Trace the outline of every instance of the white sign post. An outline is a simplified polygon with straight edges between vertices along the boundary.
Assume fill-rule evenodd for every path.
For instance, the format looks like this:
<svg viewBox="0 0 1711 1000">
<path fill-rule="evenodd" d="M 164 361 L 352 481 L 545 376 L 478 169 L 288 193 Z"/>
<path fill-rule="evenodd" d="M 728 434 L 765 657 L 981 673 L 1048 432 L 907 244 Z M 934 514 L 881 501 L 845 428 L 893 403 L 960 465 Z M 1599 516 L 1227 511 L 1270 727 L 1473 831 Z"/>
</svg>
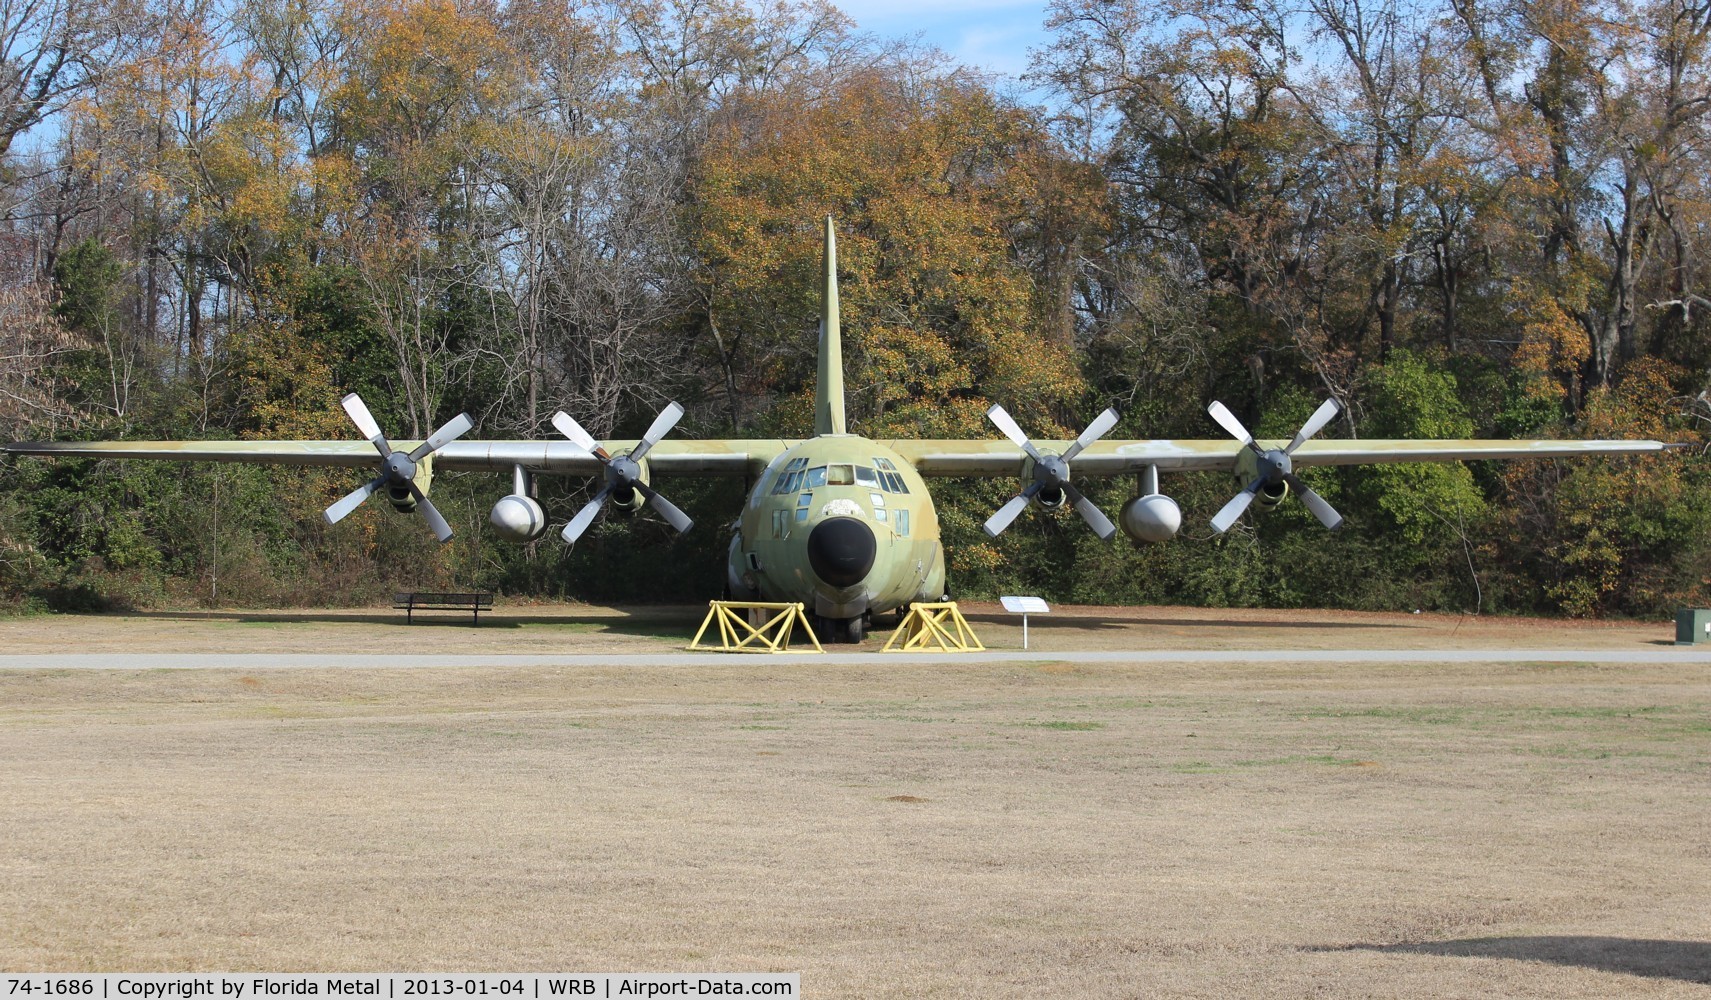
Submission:
<svg viewBox="0 0 1711 1000">
<path fill-rule="evenodd" d="M 1023 619 L 1023 647 L 1026 651 L 1029 647 L 1028 630 L 1028 615 L 1032 613 L 1049 614 L 1049 608 L 1044 600 L 1038 597 L 1030 596 L 1001 596 L 1001 603 L 1005 610 L 1011 613 L 1021 614 Z"/>
</svg>

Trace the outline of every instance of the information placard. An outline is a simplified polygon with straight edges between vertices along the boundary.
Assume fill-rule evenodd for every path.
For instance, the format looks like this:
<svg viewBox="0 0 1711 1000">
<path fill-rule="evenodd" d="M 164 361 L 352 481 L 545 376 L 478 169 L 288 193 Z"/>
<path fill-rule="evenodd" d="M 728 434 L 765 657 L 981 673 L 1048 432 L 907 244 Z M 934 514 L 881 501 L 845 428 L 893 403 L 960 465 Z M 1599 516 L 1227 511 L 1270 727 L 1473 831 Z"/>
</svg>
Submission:
<svg viewBox="0 0 1711 1000">
<path fill-rule="evenodd" d="M 1022 615 L 1023 650 L 1028 650 L 1029 644 L 1028 615 L 1049 613 L 1050 609 L 1042 598 L 1034 596 L 1013 596 L 1000 596 L 1001 603 L 1005 610 L 1011 613 Z"/>
</svg>

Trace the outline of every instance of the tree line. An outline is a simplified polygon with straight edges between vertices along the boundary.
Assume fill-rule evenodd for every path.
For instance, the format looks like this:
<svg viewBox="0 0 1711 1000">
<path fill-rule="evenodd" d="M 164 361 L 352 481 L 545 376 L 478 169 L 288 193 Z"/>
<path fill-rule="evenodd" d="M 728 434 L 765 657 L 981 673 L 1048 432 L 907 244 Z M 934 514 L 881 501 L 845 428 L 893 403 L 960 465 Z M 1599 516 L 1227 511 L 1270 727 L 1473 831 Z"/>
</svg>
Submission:
<svg viewBox="0 0 1711 1000">
<path fill-rule="evenodd" d="M 1123 437 L 1218 437 L 1204 406 L 1221 398 L 1263 436 L 1287 437 L 1326 395 L 1347 404 L 1333 435 L 1702 438 L 1711 345 L 1706 336 L 1711 4 L 1601 0 L 1169 0 L 1055 0 L 1025 88 L 915 44 L 871 37 L 827 2 L 712 0 L 27 0 L 0 9 L 0 417 L 10 438 L 351 437 L 337 398 L 359 391 L 390 435 L 416 438 L 463 409 L 485 437 L 554 437 L 550 415 L 565 408 L 598 436 L 634 434 L 668 398 L 688 406 L 683 434 L 802 437 L 811 429 L 820 216 L 838 217 L 850 419 L 869 436 L 990 436 L 983 410 L 999 401 L 1037 436 L 1065 436 L 1114 403 Z M 1307 479 L 1350 518 L 1331 538 L 1293 504 L 1214 539 L 1204 522 L 1236 488 L 1217 475 L 1164 477 L 1189 526 L 1167 546 L 1101 545 L 1074 519 L 1031 513 L 995 542 L 977 527 L 1015 484 L 946 481 L 937 492 L 959 594 L 1026 588 L 1066 600 L 1654 615 L 1708 600 L 1711 503 L 1696 450 L 1656 459 L 1309 470 Z M 478 476 L 436 478 L 433 496 L 459 533 L 443 550 L 416 523 L 371 505 L 332 528 L 317 513 L 355 483 L 329 471 L 20 460 L 0 466 L 0 591 L 14 607 L 356 601 L 435 583 L 589 599 L 701 599 L 716 592 L 741 483 L 673 486 L 700 527 L 679 542 L 652 520 L 608 518 L 568 554 L 554 541 L 507 549 L 480 527 L 506 484 Z M 573 513 L 587 484 L 542 477 L 548 516 Z M 1088 493 L 1113 511 L 1136 484 L 1110 480 Z"/>
</svg>

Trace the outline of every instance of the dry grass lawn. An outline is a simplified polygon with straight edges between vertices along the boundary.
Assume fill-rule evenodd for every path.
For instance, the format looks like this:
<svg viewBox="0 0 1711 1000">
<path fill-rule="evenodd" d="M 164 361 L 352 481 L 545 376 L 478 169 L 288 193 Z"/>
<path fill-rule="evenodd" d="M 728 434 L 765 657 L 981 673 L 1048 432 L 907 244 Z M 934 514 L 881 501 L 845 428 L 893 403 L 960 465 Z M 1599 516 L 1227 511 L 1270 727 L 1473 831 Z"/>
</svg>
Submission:
<svg viewBox="0 0 1711 1000">
<path fill-rule="evenodd" d="M 1174 665 L 1155 652 L 1127 664 L 1066 665 L 1046 653 L 1036 663 L 839 666 L 715 655 L 692 667 L 352 671 L 0 671 L 0 968 L 11 970 L 800 970 L 806 996 L 1711 996 L 1711 667 L 1691 666 L 1495 665 Z M 1511 633 L 1516 646 L 1594 647 L 1666 642 L 1666 624 L 1605 629 L 1399 616 L 1233 614 L 1144 610 L 1061 615 L 1035 637 L 1054 648 L 1334 646 L 1483 645 Z M 323 649 L 332 641 L 373 643 L 374 622 L 311 621 L 30 619 L 0 628 L 11 651 L 122 649 Z M 417 629 L 439 651 L 559 649 L 644 651 L 682 644 L 673 624 L 627 616 L 623 635 L 581 625 Z M 1001 649 L 1008 624 L 981 629 Z"/>
<path fill-rule="evenodd" d="M 693 636 L 707 606 L 612 608 L 586 606 L 502 603 L 473 628 L 468 612 L 418 612 L 416 625 L 405 626 L 403 611 L 356 609 L 304 611 L 171 611 L 68 617 L 0 618 L 0 653 L 125 652 L 320 652 L 330 649 L 383 652 L 389 642 L 433 653 L 641 653 L 680 649 Z M 1051 615 L 1030 617 L 1031 649 L 1050 650 L 1534 648 L 1637 648 L 1673 644 L 1674 625 L 1668 622 L 1577 622 L 1569 626 L 1558 620 L 1430 614 L 1158 607 L 1123 608 L 1054 605 Z M 1021 621 L 993 603 L 962 603 L 961 608 L 990 649 L 1021 649 Z M 862 649 L 878 649 L 891 630 L 882 621 Z"/>
</svg>

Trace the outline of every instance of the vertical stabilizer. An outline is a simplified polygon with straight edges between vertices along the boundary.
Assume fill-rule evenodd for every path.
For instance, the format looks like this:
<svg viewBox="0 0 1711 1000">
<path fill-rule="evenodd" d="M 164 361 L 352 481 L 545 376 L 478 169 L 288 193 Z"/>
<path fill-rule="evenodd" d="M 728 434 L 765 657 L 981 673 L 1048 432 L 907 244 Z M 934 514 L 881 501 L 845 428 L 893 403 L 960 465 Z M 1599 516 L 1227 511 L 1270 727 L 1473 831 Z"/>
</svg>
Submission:
<svg viewBox="0 0 1711 1000">
<path fill-rule="evenodd" d="M 827 215 L 825 223 L 824 268 L 815 414 L 815 435 L 847 433 L 844 404 L 840 317 L 837 281 L 836 247 L 833 218 Z"/>
</svg>

